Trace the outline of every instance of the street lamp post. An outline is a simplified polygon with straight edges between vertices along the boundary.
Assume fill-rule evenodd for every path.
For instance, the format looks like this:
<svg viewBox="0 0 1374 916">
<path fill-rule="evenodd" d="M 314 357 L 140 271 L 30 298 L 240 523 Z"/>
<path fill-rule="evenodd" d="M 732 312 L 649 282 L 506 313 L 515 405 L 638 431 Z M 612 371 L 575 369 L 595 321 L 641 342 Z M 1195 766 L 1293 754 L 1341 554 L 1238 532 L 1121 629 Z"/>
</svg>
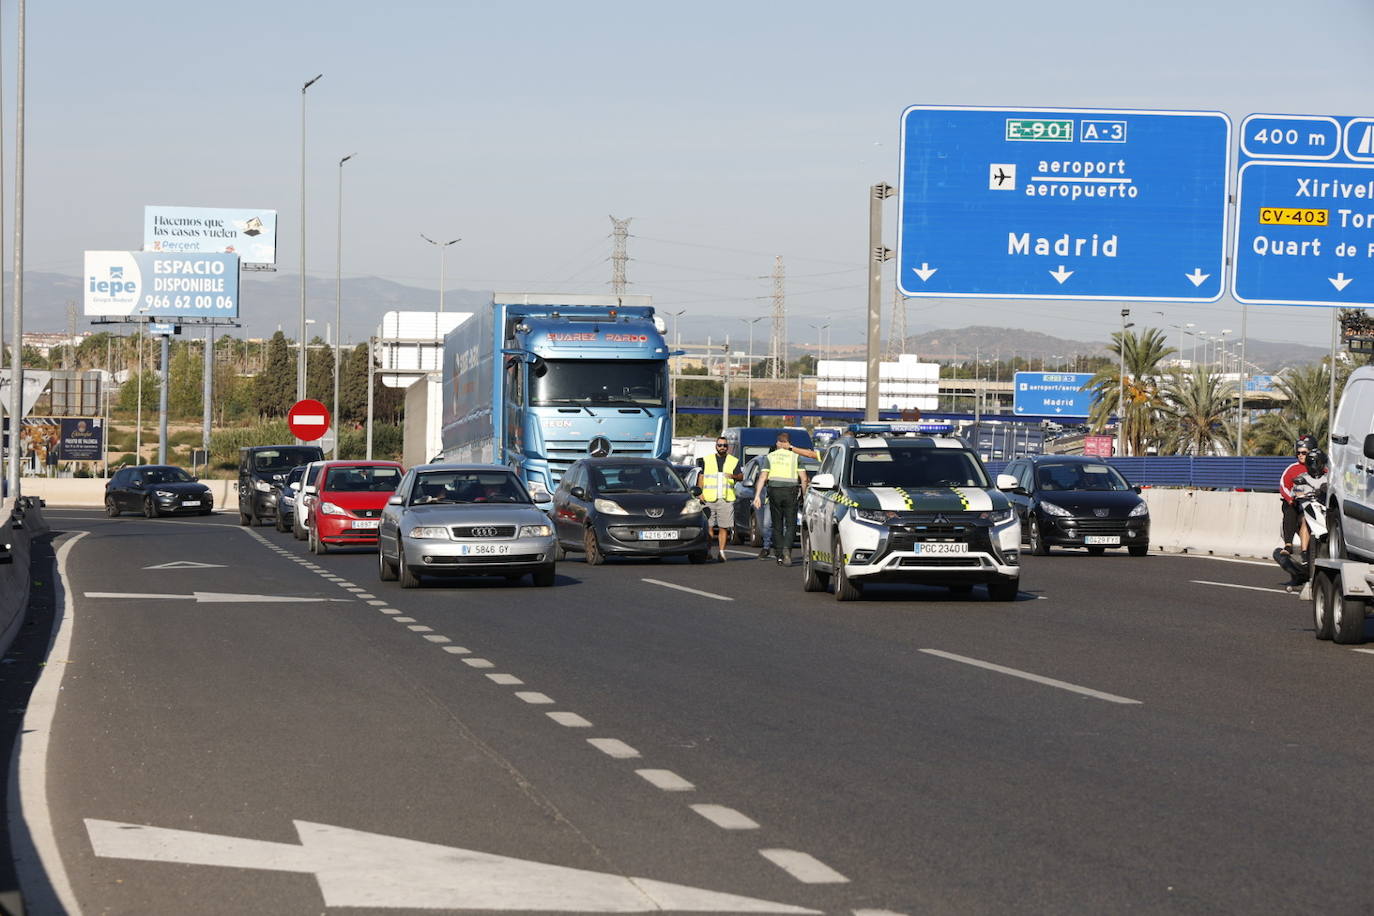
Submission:
<svg viewBox="0 0 1374 916">
<path fill-rule="evenodd" d="M 750 319 L 738 319 L 748 324 L 748 348 L 746 360 L 748 375 L 746 386 L 746 427 L 752 427 L 752 380 L 754 373 L 754 366 L 752 349 L 753 343 L 754 325 L 768 316 L 761 316 Z"/>
<path fill-rule="evenodd" d="M 1125 455 L 1125 415 L 1124 410 L 1126 330 L 1135 324 L 1126 320 L 1130 313 L 1130 309 L 1122 309 L 1120 314 L 1122 319 L 1121 332 L 1119 343 L 1119 354 L 1120 358 L 1119 369 L 1118 431 L 1117 455 Z"/>
<path fill-rule="evenodd" d="M 332 414 L 335 434 L 331 457 L 335 460 L 339 459 L 340 438 L 340 421 L 339 414 L 340 392 L 340 354 L 339 339 L 341 332 L 342 224 L 343 200 L 343 165 L 353 158 L 355 154 L 350 154 L 341 158 L 338 163 L 338 196 L 336 250 L 336 311 L 334 325 L 330 337 L 334 355 Z"/>
<path fill-rule="evenodd" d="M 438 312 L 444 313 L 444 297 L 446 281 L 445 267 L 446 251 L 447 247 L 460 242 L 462 238 L 456 238 L 450 241 L 440 242 L 430 238 L 421 233 L 420 238 L 439 249 L 441 266 L 440 275 Z"/>
<path fill-rule="evenodd" d="M 300 169 L 300 215 L 299 286 L 300 350 L 298 357 L 297 400 L 305 399 L 306 381 L 306 354 L 305 350 L 306 320 L 306 213 L 305 197 L 306 177 L 306 94 L 309 87 L 322 78 L 322 73 L 302 84 L 301 93 L 301 146 Z"/>
</svg>

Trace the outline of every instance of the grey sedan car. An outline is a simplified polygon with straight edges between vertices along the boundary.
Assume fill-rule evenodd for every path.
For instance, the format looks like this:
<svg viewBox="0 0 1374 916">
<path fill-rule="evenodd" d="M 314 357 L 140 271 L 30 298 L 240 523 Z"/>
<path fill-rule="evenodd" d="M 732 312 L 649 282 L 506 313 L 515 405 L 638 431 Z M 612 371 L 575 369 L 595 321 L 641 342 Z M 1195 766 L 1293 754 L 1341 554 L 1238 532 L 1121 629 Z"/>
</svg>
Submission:
<svg viewBox="0 0 1374 916">
<path fill-rule="evenodd" d="M 503 576 L 513 582 L 529 572 L 536 586 L 546 587 L 554 585 L 556 540 L 548 516 L 536 507 L 524 485 L 508 467 L 488 465 L 433 464 L 417 466 L 407 472 L 382 513 L 379 529 L 379 576 L 382 581 L 399 581 L 402 588 L 418 587 L 422 576 Z"/>
</svg>

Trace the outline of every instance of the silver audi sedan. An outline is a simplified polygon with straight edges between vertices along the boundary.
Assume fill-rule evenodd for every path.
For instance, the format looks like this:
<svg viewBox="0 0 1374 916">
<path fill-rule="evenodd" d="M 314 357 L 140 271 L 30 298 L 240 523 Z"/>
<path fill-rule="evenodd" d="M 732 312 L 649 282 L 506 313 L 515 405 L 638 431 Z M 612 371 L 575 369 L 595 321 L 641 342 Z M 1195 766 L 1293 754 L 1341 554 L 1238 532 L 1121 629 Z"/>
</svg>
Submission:
<svg viewBox="0 0 1374 916">
<path fill-rule="evenodd" d="M 418 587 L 422 576 L 503 576 L 513 582 L 530 573 L 536 586 L 545 587 L 554 585 L 556 541 L 548 516 L 536 507 L 524 485 L 509 468 L 495 465 L 432 464 L 413 467 L 407 472 L 382 513 L 379 529 L 379 576 L 382 581 L 399 581 L 402 588 Z"/>
</svg>

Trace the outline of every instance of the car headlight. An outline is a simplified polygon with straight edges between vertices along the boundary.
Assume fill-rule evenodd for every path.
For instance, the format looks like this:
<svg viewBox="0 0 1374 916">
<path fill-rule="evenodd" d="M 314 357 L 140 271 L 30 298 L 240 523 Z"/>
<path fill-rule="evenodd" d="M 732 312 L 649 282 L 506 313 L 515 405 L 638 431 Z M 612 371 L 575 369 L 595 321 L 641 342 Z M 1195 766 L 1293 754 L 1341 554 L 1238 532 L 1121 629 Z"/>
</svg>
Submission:
<svg viewBox="0 0 1374 916">
<path fill-rule="evenodd" d="M 1053 503 L 1047 502 L 1041 502 L 1040 507 L 1041 511 L 1047 515 L 1059 517 L 1072 517 L 1071 512 Z"/>
<path fill-rule="evenodd" d="M 1130 511 L 1129 516 L 1134 517 L 1146 516 L 1149 514 L 1148 505 L 1145 501 L 1142 500 Z"/>
<path fill-rule="evenodd" d="M 328 515 L 344 515 L 346 514 L 345 510 L 330 502 L 322 502 L 319 508 L 322 513 Z"/>
<path fill-rule="evenodd" d="M 171 498 L 176 495 L 170 491 L 156 490 L 155 495 L 161 498 Z"/>
<path fill-rule="evenodd" d="M 629 513 L 617 503 L 612 500 L 597 498 L 593 504 L 596 511 L 604 514 L 613 515 L 628 515 Z"/>
<path fill-rule="evenodd" d="M 995 510 L 990 513 L 990 518 L 993 524 L 1002 524 L 1011 521 L 1015 514 L 1014 509 L 1008 508 L 1001 510 Z"/>
<path fill-rule="evenodd" d="M 691 498 L 683 504 L 682 515 L 693 515 L 701 513 L 703 509 L 703 504 L 698 498 Z"/>
<path fill-rule="evenodd" d="M 889 520 L 895 516 L 895 513 L 887 510 L 858 508 L 851 509 L 851 515 L 855 518 L 875 524 L 886 524 Z"/>
<path fill-rule="evenodd" d="M 407 533 L 407 537 L 414 539 L 449 539 L 450 536 L 448 528 L 441 526 L 417 526 L 411 528 Z"/>
<path fill-rule="evenodd" d="M 272 492 L 272 485 L 262 480 L 254 480 L 253 485 L 256 490 L 260 492 Z"/>
<path fill-rule="evenodd" d="M 552 528 L 548 525 L 526 525 L 520 527 L 518 536 L 521 538 L 530 537 L 549 537 L 552 533 Z"/>
</svg>

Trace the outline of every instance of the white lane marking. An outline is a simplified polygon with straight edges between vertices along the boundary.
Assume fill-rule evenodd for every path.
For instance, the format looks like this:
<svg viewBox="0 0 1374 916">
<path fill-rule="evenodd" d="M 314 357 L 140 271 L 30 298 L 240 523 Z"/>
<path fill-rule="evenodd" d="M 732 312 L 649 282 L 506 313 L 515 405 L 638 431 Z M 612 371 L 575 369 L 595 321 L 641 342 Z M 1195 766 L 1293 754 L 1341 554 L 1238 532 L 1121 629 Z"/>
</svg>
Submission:
<svg viewBox="0 0 1374 916">
<path fill-rule="evenodd" d="M 1151 556 L 1190 558 L 1188 559 L 1200 559 L 1247 565 L 1270 567 L 1276 565 L 1271 561 L 1255 560 L 1199 554 L 1159 553 Z"/>
<path fill-rule="evenodd" d="M 443 651 L 457 655 L 465 655 L 470 654 L 470 649 L 460 646 L 445 646 Z"/>
<path fill-rule="evenodd" d="M 920 652 L 1030 681 L 1113 703 L 1133 705 L 1141 705 L 1141 701 L 1106 693 L 1054 679 L 976 659 L 934 649 L 919 649 Z"/>
<path fill-rule="evenodd" d="M 484 658 L 477 658 L 464 658 L 463 662 L 468 665 L 475 668 L 488 668 L 495 667 L 494 663 Z"/>
<path fill-rule="evenodd" d="M 664 769 L 637 769 L 635 773 L 657 788 L 664 791 L 691 791 L 696 788 L 692 783 L 672 771 Z"/>
<path fill-rule="evenodd" d="M 411 623 L 415 622 L 415 618 L 407 616 L 399 616 L 391 618 L 396 622 L 405 623 Z"/>
<path fill-rule="evenodd" d="M 381 600 L 377 599 L 367 601 L 367 603 L 372 606 L 379 607 L 385 606 L 388 602 Z"/>
<path fill-rule="evenodd" d="M 523 680 L 513 675 L 504 673 L 492 673 L 485 676 L 498 685 L 515 686 L 524 684 Z"/>
<path fill-rule="evenodd" d="M 23 738 L 15 742 L 12 754 L 8 792 L 8 835 L 14 849 L 17 875 L 27 906 L 34 912 L 66 912 L 77 916 L 81 913 L 59 850 L 48 801 L 47 766 L 50 737 L 67 664 L 60 663 L 69 659 L 74 622 L 74 606 L 68 602 L 72 592 L 68 572 L 68 557 L 75 544 L 89 532 L 82 531 L 61 545 L 57 553 L 55 630 L 48 643 L 44 664 L 27 703 L 19 735 Z"/>
<path fill-rule="evenodd" d="M 374 599 L 375 595 L 369 593 L 365 592 L 360 592 L 356 595 L 360 599 Z"/>
<path fill-rule="evenodd" d="M 661 580 L 650 578 L 642 578 L 641 581 L 667 588 L 685 592 L 720 601 L 733 601 L 733 598 L 672 583 Z"/>
<path fill-rule="evenodd" d="M 754 820 L 732 808 L 725 806 L 713 804 L 695 804 L 688 807 L 717 826 L 727 830 L 746 830 L 759 829 L 760 825 Z"/>
<path fill-rule="evenodd" d="M 414 632 L 433 632 L 432 627 L 417 624 L 408 626 L 407 629 Z"/>
<path fill-rule="evenodd" d="M 1251 586 L 1232 583 L 1204 580 L 1189 580 L 1195 584 L 1200 584 L 1245 590 L 1249 590 L 1279 594 L 1284 595 L 1291 595 L 1294 593 L 1281 589 Z"/>
<path fill-rule="evenodd" d="M 576 713 L 562 711 L 545 713 L 547 716 L 557 723 L 566 727 L 591 727 L 592 723 Z"/>
<path fill-rule="evenodd" d="M 813 884 L 848 883 L 849 879 L 807 853 L 783 849 L 760 849 L 760 854 L 802 883 Z"/>
<path fill-rule="evenodd" d="M 360 597 L 362 597 L 362 593 L 366 590 L 355 586 L 351 586 L 346 588 L 346 590 L 356 594 Z"/>
<path fill-rule="evenodd" d="M 536 705 L 545 704 L 553 704 L 554 700 L 543 693 L 534 691 L 516 691 L 515 696 L 527 703 Z"/>
<path fill-rule="evenodd" d="M 451 642 L 449 638 L 445 636 L 434 634 L 436 635 L 428 635 L 424 636 L 424 639 L 433 643 L 439 644 Z"/>
<path fill-rule="evenodd" d="M 1350 651 L 1366 654 L 1374 654 L 1374 649 L 1358 648 L 1354 648 Z"/>
<path fill-rule="evenodd" d="M 278 596 L 198 592 L 187 595 L 143 593 L 86 592 L 82 595 L 87 598 L 100 598 L 117 599 L 122 598 L 145 599 L 190 600 L 196 603 L 304 603 L 335 602 L 347 603 L 349 599 L 293 596 Z"/>
<path fill-rule="evenodd" d="M 876 909 L 857 909 L 852 911 L 852 916 L 907 916 L 909 915 L 895 911 Z"/>
<path fill-rule="evenodd" d="M 384 614 L 391 615 L 398 615 L 401 613 L 398 609 L 382 607 L 379 607 L 380 612 Z"/>
<path fill-rule="evenodd" d="M 746 551 L 727 548 L 725 553 L 751 557 L 757 557 L 757 551 Z"/>
<path fill-rule="evenodd" d="M 638 758 L 642 755 L 633 747 L 618 739 L 608 738 L 588 738 L 588 743 L 605 754 L 616 759 L 627 759 Z"/>
<path fill-rule="evenodd" d="M 600 873 L 317 823 L 293 821 L 300 843 L 285 843 L 86 818 L 85 825 L 91 849 L 99 857 L 297 873 L 315 876 L 325 908 L 405 909 L 410 910 L 636 913 L 659 912 L 787 913 L 819 915 L 819 911 L 639 877 Z"/>
</svg>

